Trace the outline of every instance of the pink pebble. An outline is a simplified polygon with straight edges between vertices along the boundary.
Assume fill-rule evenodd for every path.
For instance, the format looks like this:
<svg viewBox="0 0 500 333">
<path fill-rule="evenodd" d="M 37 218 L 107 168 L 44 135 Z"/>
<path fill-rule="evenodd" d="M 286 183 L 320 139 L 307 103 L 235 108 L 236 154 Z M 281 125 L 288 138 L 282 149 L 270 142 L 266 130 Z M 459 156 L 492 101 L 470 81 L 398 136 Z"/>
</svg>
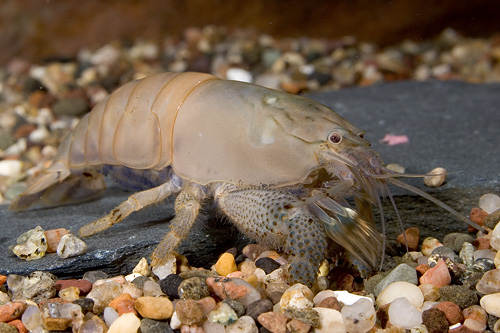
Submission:
<svg viewBox="0 0 500 333">
<path fill-rule="evenodd" d="M 409 142 L 409 140 L 408 136 L 404 135 L 398 135 L 386 134 L 382 140 L 382 142 L 386 143 L 391 146 L 393 145 L 397 145 L 407 143 Z"/>
<path fill-rule="evenodd" d="M 439 288 L 445 285 L 449 285 L 451 282 L 451 277 L 445 262 L 441 259 L 434 267 L 427 270 L 420 278 L 420 284 L 432 284 Z"/>
</svg>

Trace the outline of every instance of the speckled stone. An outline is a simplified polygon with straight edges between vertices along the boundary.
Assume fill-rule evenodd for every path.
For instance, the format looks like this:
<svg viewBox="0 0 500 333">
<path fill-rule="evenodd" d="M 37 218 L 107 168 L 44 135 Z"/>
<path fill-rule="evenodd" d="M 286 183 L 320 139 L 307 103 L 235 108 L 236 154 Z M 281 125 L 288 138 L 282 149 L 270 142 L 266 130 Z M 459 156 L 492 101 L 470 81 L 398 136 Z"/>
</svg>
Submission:
<svg viewBox="0 0 500 333">
<path fill-rule="evenodd" d="M 444 313 L 449 325 L 453 325 L 458 323 L 463 322 L 464 318 L 462 311 L 459 306 L 454 303 L 447 301 L 443 302 L 438 303 L 440 304 L 435 305 L 435 307 Z"/>
<path fill-rule="evenodd" d="M 245 312 L 245 306 L 241 302 L 234 300 L 230 299 L 226 299 L 221 302 L 223 302 L 229 305 L 235 312 L 238 317 L 241 317 Z"/>
<path fill-rule="evenodd" d="M 288 318 L 292 319 L 296 319 L 312 326 L 313 327 L 318 327 L 320 324 L 320 314 L 315 309 L 309 308 L 286 308 L 284 313 Z M 325 308 L 318 308 L 321 309 L 327 309 Z"/>
<path fill-rule="evenodd" d="M 447 285 L 439 288 L 440 301 L 449 301 L 456 304 L 463 309 L 472 305 L 477 304 L 478 300 L 477 294 L 472 290 L 468 289 L 468 288 L 461 285 Z"/>
<path fill-rule="evenodd" d="M 437 308 L 430 308 L 432 309 L 425 310 L 422 314 L 422 319 L 423 323 L 426 327 L 429 333 L 439 333 L 447 331 L 449 325 L 446 317 L 444 313 Z"/>
<path fill-rule="evenodd" d="M 199 277 L 194 277 L 183 280 L 180 284 L 178 288 L 178 293 L 181 299 L 186 300 L 186 299 L 199 300 L 210 295 L 209 289 L 204 279 Z M 167 294 L 162 287 L 162 291 L 163 291 Z"/>
<path fill-rule="evenodd" d="M 140 329 L 141 333 L 172 333 L 174 332 L 170 327 L 169 323 L 164 321 L 160 321 L 146 318 L 141 319 L 141 324 Z"/>
<path fill-rule="evenodd" d="M 3 322 L 0 322 L 0 332 L 5 333 L 18 333 L 18 329 L 15 329 L 17 328 L 13 326 Z"/>
<path fill-rule="evenodd" d="M 54 297 L 56 294 L 55 282 L 57 279 L 53 274 L 46 272 L 36 271 L 25 277 L 18 275 L 10 274 L 7 279 L 7 284 L 12 295 L 12 299 L 30 299 L 38 303 L 44 300 Z"/>
<path fill-rule="evenodd" d="M 175 307 L 175 311 L 178 317 L 182 324 L 187 325 L 191 325 L 196 323 L 200 323 L 204 318 L 202 309 L 196 301 L 192 299 L 187 299 L 185 300 L 181 300 L 176 303 Z"/>
</svg>

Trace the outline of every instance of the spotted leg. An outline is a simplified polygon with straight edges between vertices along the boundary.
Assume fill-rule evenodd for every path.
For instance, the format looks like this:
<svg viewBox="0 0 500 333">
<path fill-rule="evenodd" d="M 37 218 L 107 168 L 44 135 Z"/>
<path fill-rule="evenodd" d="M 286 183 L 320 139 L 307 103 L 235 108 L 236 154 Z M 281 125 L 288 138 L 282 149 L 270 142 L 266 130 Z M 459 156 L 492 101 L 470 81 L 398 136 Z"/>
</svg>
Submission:
<svg viewBox="0 0 500 333">
<path fill-rule="evenodd" d="M 199 186 L 190 184 L 180 192 L 175 201 L 175 216 L 170 224 L 170 230 L 161 241 L 151 255 L 152 260 L 151 265 L 155 266 L 163 264 L 167 259 L 167 255 L 173 252 L 178 246 L 183 239 L 187 236 L 197 217 L 201 206 L 201 202 L 206 196 L 205 191 Z"/>
<path fill-rule="evenodd" d="M 146 206 L 163 201 L 169 196 L 180 191 L 179 179 L 174 177 L 162 185 L 143 191 L 135 193 L 108 214 L 99 219 L 80 228 L 79 232 L 80 236 L 84 237 L 92 235 L 108 228 L 115 224 L 120 222 L 133 212 L 141 209 Z"/>
<path fill-rule="evenodd" d="M 227 186 L 216 191 L 216 198 L 220 208 L 234 223 L 242 233 L 262 244 L 277 249 L 282 249 L 292 257 L 289 273 L 289 282 L 301 282 L 311 286 L 315 281 L 320 262 L 324 259 L 327 253 L 327 238 L 322 225 L 313 214 L 309 212 L 305 205 L 293 205 L 300 202 L 298 198 L 285 191 L 266 189 L 237 189 L 233 187 Z"/>
</svg>

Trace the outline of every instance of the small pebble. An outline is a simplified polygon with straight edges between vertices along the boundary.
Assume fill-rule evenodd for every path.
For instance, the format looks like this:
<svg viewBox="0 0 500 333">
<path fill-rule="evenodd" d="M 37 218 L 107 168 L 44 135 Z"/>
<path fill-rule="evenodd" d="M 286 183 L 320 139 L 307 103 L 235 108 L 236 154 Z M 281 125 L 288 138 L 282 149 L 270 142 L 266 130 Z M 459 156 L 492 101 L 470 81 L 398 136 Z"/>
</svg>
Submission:
<svg viewBox="0 0 500 333">
<path fill-rule="evenodd" d="M 500 197 L 495 194 L 489 193 L 481 196 L 479 200 L 479 207 L 485 211 L 489 214 L 491 214 L 496 211 L 500 209 Z"/>
<path fill-rule="evenodd" d="M 416 251 L 418 248 L 419 243 L 420 239 L 420 231 L 417 227 L 412 227 L 405 230 L 405 236 L 401 234 L 397 236 L 397 241 L 404 246 L 407 244 L 409 252 L 410 251 Z M 406 242 L 405 244 L 405 240 L 406 238 Z"/>
<path fill-rule="evenodd" d="M 432 188 L 441 186 L 445 181 L 446 179 L 447 173 L 446 169 L 445 169 L 441 167 L 437 167 L 429 172 L 424 176 L 424 184 L 429 187 L 433 187 Z"/>
<path fill-rule="evenodd" d="M 392 283 L 398 281 L 405 281 L 415 285 L 419 284 L 418 283 L 417 274 L 416 270 L 412 267 L 406 264 L 400 264 L 394 269 L 375 286 L 373 293 L 378 296 L 383 289 Z"/>
<path fill-rule="evenodd" d="M 376 314 L 374 306 L 372 302 L 366 299 L 361 299 L 351 305 L 344 305 L 341 311 L 343 321 L 348 332 L 366 332 L 370 330 L 375 324 L 376 320 Z"/>
<path fill-rule="evenodd" d="M 1 306 L 0 307 L 0 322 L 6 322 L 14 320 L 18 318 L 20 318 L 23 313 L 27 308 L 27 304 L 23 301 L 16 301 L 14 302 L 10 302 Z"/>
<path fill-rule="evenodd" d="M 420 284 L 418 287 L 422 292 L 425 301 L 431 301 L 433 302 L 438 300 L 439 298 L 439 288 L 436 286 L 432 284 Z"/>
<path fill-rule="evenodd" d="M 62 236 L 68 234 L 68 230 L 64 228 L 60 228 L 56 229 L 48 230 L 44 231 L 44 232 L 47 243 L 47 252 L 49 253 L 53 253 L 57 252 L 57 246 Z"/>
<path fill-rule="evenodd" d="M 258 316 L 263 313 L 272 311 L 273 309 L 273 302 L 266 298 L 265 299 L 261 299 L 251 303 L 246 307 L 246 312 L 245 314 L 251 317 L 255 320 L 258 320 Z"/>
<path fill-rule="evenodd" d="M 81 308 L 83 313 L 91 312 L 92 311 L 94 306 L 94 302 L 92 299 L 88 298 L 81 298 L 76 300 L 72 303 L 79 305 Z"/>
<path fill-rule="evenodd" d="M 396 299 L 402 297 L 406 298 L 413 307 L 419 308 L 423 305 L 424 299 L 422 292 L 418 287 L 412 284 L 407 282 L 400 281 L 392 283 L 388 286 L 381 292 L 376 300 L 376 302 L 379 307 L 386 304 L 391 303 Z"/>
<path fill-rule="evenodd" d="M 207 317 L 210 321 L 214 323 L 218 323 L 227 326 L 233 324 L 238 318 L 235 312 L 228 304 L 222 302 L 218 302 L 214 310 L 209 313 Z"/>
<path fill-rule="evenodd" d="M 178 290 L 178 294 L 182 300 L 188 299 L 199 300 L 205 297 L 209 296 L 209 289 L 204 279 L 199 277 L 192 277 L 182 281 L 179 285 Z"/>
<path fill-rule="evenodd" d="M 12 325 L 2 322 L 0 322 L 0 332 L 5 333 L 17 333 L 19 332 L 17 328 Z M 27 329 L 26 332 L 28 332 Z"/>
<path fill-rule="evenodd" d="M 88 271 L 83 275 L 82 279 L 91 282 L 92 284 L 99 280 L 103 280 L 108 278 L 108 276 L 105 272 L 101 271 Z"/>
<path fill-rule="evenodd" d="M 225 333 L 258 333 L 258 329 L 254 319 L 251 317 L 246 315 L 238 318 L 238 320 L 234 323 L 226 327 Z"/>
<path fill-rule="evenodd" d="M 122 294 L 122 286 L 118 283 L 114 281 L 109 281 L 99 285 L 94 285 L 91 292 L 86 296 L 94 301 L 93 313 L 97 314 L 101 314 L 104 309 L 111 301 L 117 297 Z"/>
<path fill-rule="evenodd" d="M 281 333 L 286 333 L 286 324 L 288 319 L 285 315 L 281 313 L 271 312 L 267 312 L 259 315 L 258 320 L 261 325 L 267 329 L 272 332 Z"/>
<path fill-rule="evenodd" d="M 268 257 L 263 257 L 255 261 L 255 266 L 259 268 L 263 269 L 266 274 L 269 274 L 280 267 L 280 264 L 274 260 Z"/>
<path fill-rule="evenodd" d="M 435 306 L 438 309 L 443 312 L 447 320 L 449 325 L 453 325 L 464 321 L 464 318 L 463 313 L 459 306 L 454 303 L 447 301 L 443 302 L 441 302 Z"/>
<path fill-rule="evenodd" d="M 287 330 L 287 332 L 302 333 L 308 333 L 311 327 L 312 326 L 308 324 L 303 322 L 296 319 L 293 319 L 289 321 L 286 326 Z"/>
<path fill-rule="evenodd" d="M 226 276 L 231 273 L 236 271 L 238 269 L 237 268 L 234 257 L 232 254 L 226 252 L 224 253 L 223 253 L 214 266 L 214 268 L 217 272 L 218 274 L 222 276 Z"/>
<path fill-rule="evenodd" d="M 144 318 L 141 320 L 140 331 L 142 333 L 173 333 L 173 331 L 170 327 L 168 323 L 163 321 L 153 320 L 148 318 Z"/>
<path fill-rule="evenodd" d="M 394 299 L 390 304 L 388 312 L 389 316 L 389 320 L 392 325 L 397 325 L 402 327 L 406 329 L 410 329 L 421 324 L 422 324 L 422 313 L 415 308 L 415 306 L 410 303 L 407 297 L 401 297 L 402 293 L 399 298 Z"/>
<path fill-rule="evenodd" d="M 448 269 L 444 260 L 440 260 L 435 267 L 429 269 L 421 276 L 419 280 L 421 284 L 432 284 L 439 288 L 445 285 L 449 285 L 451 282 L 451 277 Z"/>
<path fill-rule="evenodd" d="M 122 315 L 117 318 L 109 328 L 108 333 L 136 333 L 141 325 L 141 321 L 134 313 L 130 312 Z"/>
<path fill-rule="evenodd" d="M 175 311 L 178 317 L 182 324 L 186 325 L 190 325 L 198 323 L 201 323 L 204 317 L 202 309 L 197 302 L 191 299 L 183 300 L 177 302 L 175 306 Z"/>
<path fill-rule="evenodd" d="M 54 297 L 56 294 L 55 281 L 58 279 L 52 274 L 47 272 L 35 271 L 25 277 L 13 274 L 10 274 L 7 279 L 7 284 L 12 295 L 12 299 L 30 299 L 38 303 L 44 300 Z"/>
<path fill-rule="evenodd" d="M 226 299 L 221 302 L 223 302 L 229 305 L 235 312 L 238 317 L 243 316 L 241 315 L 245 314 L 245 307 L 241 302 L 234 300 L 230 299 Z M 198 304 L 200 304 L 199 301 Z"/>
<path fill-rule="evenodd" d="M 206 280 L 209 287 L 219 298 L 224 299 L 232 299 L 237 300 L 241 302 L 246 306 L 255 301 L 262 298 L 260 292 L 247 282 L 241 279 L 235 278 L 230 279 L 226 278 L 214 277 L 210 277 Z"/>
<path fill-rule="evenodd" d="M 439 288 L 440 301 L 449 301 L 456 304 L 463 309 L 467 307 L 478 303 L 478 299 L 477 295 L 475 291 L 471 290 L 465 286 L 459 285 L 447 285 Z"/>
<path fill-rule="evenodd" d="M 103 314 L 104 319 L 105 323 L 109 326 L 113 325 L 112 324 L 119 316 L 118 312 L 113 308 L 108 306 L 104 309 Z"/>
<path fill-rule="evenodd" d="M 152 272 L 150 268 L 146 258 L 142 257 L 144 258 L 141 258 L 137 265 L 134 267 L 133 272 L 133 273 L 137 273 L 143 276 L 151 276 Z"/>
<path fill-rule="evenodd" d="M 146 296 L 153 296 L 153 297 L 166 295 L 162 292 L 160 285 L 156 282 L 148 279 L 148 280 L 144 282 L 143 287 L 143 295 Z"/>
<path fill-rule="evenodd" d="M 121 315 L 125 313 L 132 312 L 137 315 L 137 313 L 135 309 L 135 301 L 129 293 L 125 292 L 115 298 L 109 303 L 109 307 L 113 308 L 117 311 L 119 315 Z"/>
<path fill-rule="evenodd" d="M 317 307 L 318 308 L 313 308 L 319 315 L 319 326 L 314 329 L 314 333 L 343 333 L 347 332 L 341 313 L 337 310 L 325 308 L 321 308 Z"/>
<path fill-rule="evenodd" d="M 180 284 L 185 280 L 183 278 L 176 274 L 170 274 L 163 279 L 158 281 L 158 285 L 159 284 L 162 291 L 163 292 L 168 296 L 174 298 L 180 298 L 179 292 L 179 288 Z"/>
<path fill-rule="evenodd" d="M 80 294 L 80 290 L 76 287 L 73 286 L 65 288 L 61 290 L 60 290 L 58 294 L 60 298 L 66 301 L 72 302 L 79 298 Z"/>
<path fill-rule="evenodd" d="M 434 307 L 427 310 L 423 311 L 422 316 L 422 322 L 427 329 L 429 333 L 434 333 L 447 332 L 449 325 L 447 319 L 444 313 L 437 308 Z"/>
<path fill-rule="evenodd" d="M 18 245 L 14 246 L 13 253 L 20 258 L 28 261 L 33 260 L 39 259 L 45 256 L 47 249 L 47 241 L 43 230 L 39 225 L 35 229 L 30 230 L 18 237 L 17 241 Z"/>
<path fill-rule="evenodd" d="M 448 234 L 444 237 L 443 242 L 444 246 L 447 247 L 456 253 L 459 253 L 465 241 L 466 242 L 473 243 L 474 239 L 471 235 L 463 233 L 452 233 Z M 450 257 L 452 260 L 454 259 Z"/>
<path fill-rule="evenodd" d="M 430 256 L 435 248 L 442 246 L 443 246 L 443 244 L 433 237 L 428 237 L 423 240 L 421 248 L 422 254 L 425 256 Z"/>
<path fill-rule="evenodd" d="M 135 304 L 135 308 L 139 313 L 142 317 L 151 319 L 160 320 L 165 320 L 170 318 L 173 314 L 174 308 L 172 302 L 168 298 L 164 297 L 154 297 L 146 296 L 144 297 L 140 297 L 136 300 Z"/>
<path fill-rule="evenodd" d="M 26 308 L 26 304 L 23 305 L 25 309 L 22 315 L 21 319 L 24 325 L 27 329 L 31 331 L 37 329 L 37 328 L 42 326 L 42 317 L 40 311 L 36 305 L 31 305 L 27 307 Z M 22 313 L 19 313 L 19 315 L 11 319 L 16 319 Z"/>
<path fill-rule="evenodd" d="M 92 284 L 91 282 L 87 280 L 83 280 L 70 279 L 66 280 L 57 280 L 55 283 L 55 287 L 57 291 L 70 287 L 77 287 L 79 290 L 79 294 L 82 295 L 87 295 L 90 291 L 92 288 Z"/>
<path fill-rule="evenodd" d="M 497 317 L 500 317 L 500 293 L 493 293 L 495 294 L 490 294 L 483 296 L 480 300 L 480 304 L 481 306 L 487 313 Z"/>
<path fill-rule="evenodd" d="M 81 255 L 85 254 L 87 250 L 87 246 L 85 242 L 72 234 L 67 234 L 62 236 L 58 244 L 57 249 L 57 255 L 62 258 L 67 258 Z"/>
</svg>

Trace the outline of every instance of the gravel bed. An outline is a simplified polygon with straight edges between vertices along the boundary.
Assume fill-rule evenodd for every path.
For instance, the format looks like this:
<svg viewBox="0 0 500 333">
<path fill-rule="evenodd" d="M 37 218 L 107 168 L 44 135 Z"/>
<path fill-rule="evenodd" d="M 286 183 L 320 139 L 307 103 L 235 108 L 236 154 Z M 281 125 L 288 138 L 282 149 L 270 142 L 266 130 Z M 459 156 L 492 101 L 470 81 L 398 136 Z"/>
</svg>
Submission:
<svg viewBox="0 0 500 333">
<path fill-rule="evenodd" d="M 144 258 L 133 271 L 112 277 L 98 271 L 87 272 L 81 279 L 61 280 L 49 272 L 34 272 L 27 276 L 0 275 L 0 332 L 55 331 L 92 332 L 235 332 L 374 332 L 378 331 L 403 332 L 461 332 L 500 331 L 500 227 L 496 227 L 500 219 L 500 197 L 493 195 L 484 196 L 470 214 L 471 220 L 485 227 L 485 232 L 475 230 L 447 235 L 444 239 L 421 239 L 417 228 L 406 229 L 407 253 L 403 234 L 388 255 L 383 270 L 368 274 L 352 265 L 341 265 L 342 259 L 324 261 L 315 286 L 289 285 L 286 276 L 287 256 L 255 244 L 249 245 L 240 253 L 229 248 L 210 270 L 191 266 L 183 255 L 172 256 L 168 265 L 152 271 Z M 4 68 L 0 68 L 0 203 L 8 203 L 26 188 L 26 183 L 49 165 L 64 134 L 76 125 L 79 118 L 121 84 L 159 72 L 199 71 L 212 73 L 224 78 L 250 82 L 294 93 L 335 89 L 398 80 L 458 79 L 477 83 L 500 82 L 500 36 L 478 39 L 464 38 L 448 28 L 435 40 L 415 42 L 409 41 L 383 48 L 347 37 L 340 40 L 292 39 L 276 39 L 247 30 L 233 31 L 213 26 L 187 29 L 181 37 L 166 37 L 162 46 L 141 40 L 131 45 L 114 42 L 95 50 L 82 50 L 76 59 L 56 59 L 43 64 L 33 64 L 15 58 Z M 36 229 L 22 237 L 15 252 L 31 259 L 45 255 L 45 251 L 72 256 L 85 252 L 85 245 L 64 229 L 50 230 Z M 58 250 L 61 238 L 66 246 Z"/>
</svg>

